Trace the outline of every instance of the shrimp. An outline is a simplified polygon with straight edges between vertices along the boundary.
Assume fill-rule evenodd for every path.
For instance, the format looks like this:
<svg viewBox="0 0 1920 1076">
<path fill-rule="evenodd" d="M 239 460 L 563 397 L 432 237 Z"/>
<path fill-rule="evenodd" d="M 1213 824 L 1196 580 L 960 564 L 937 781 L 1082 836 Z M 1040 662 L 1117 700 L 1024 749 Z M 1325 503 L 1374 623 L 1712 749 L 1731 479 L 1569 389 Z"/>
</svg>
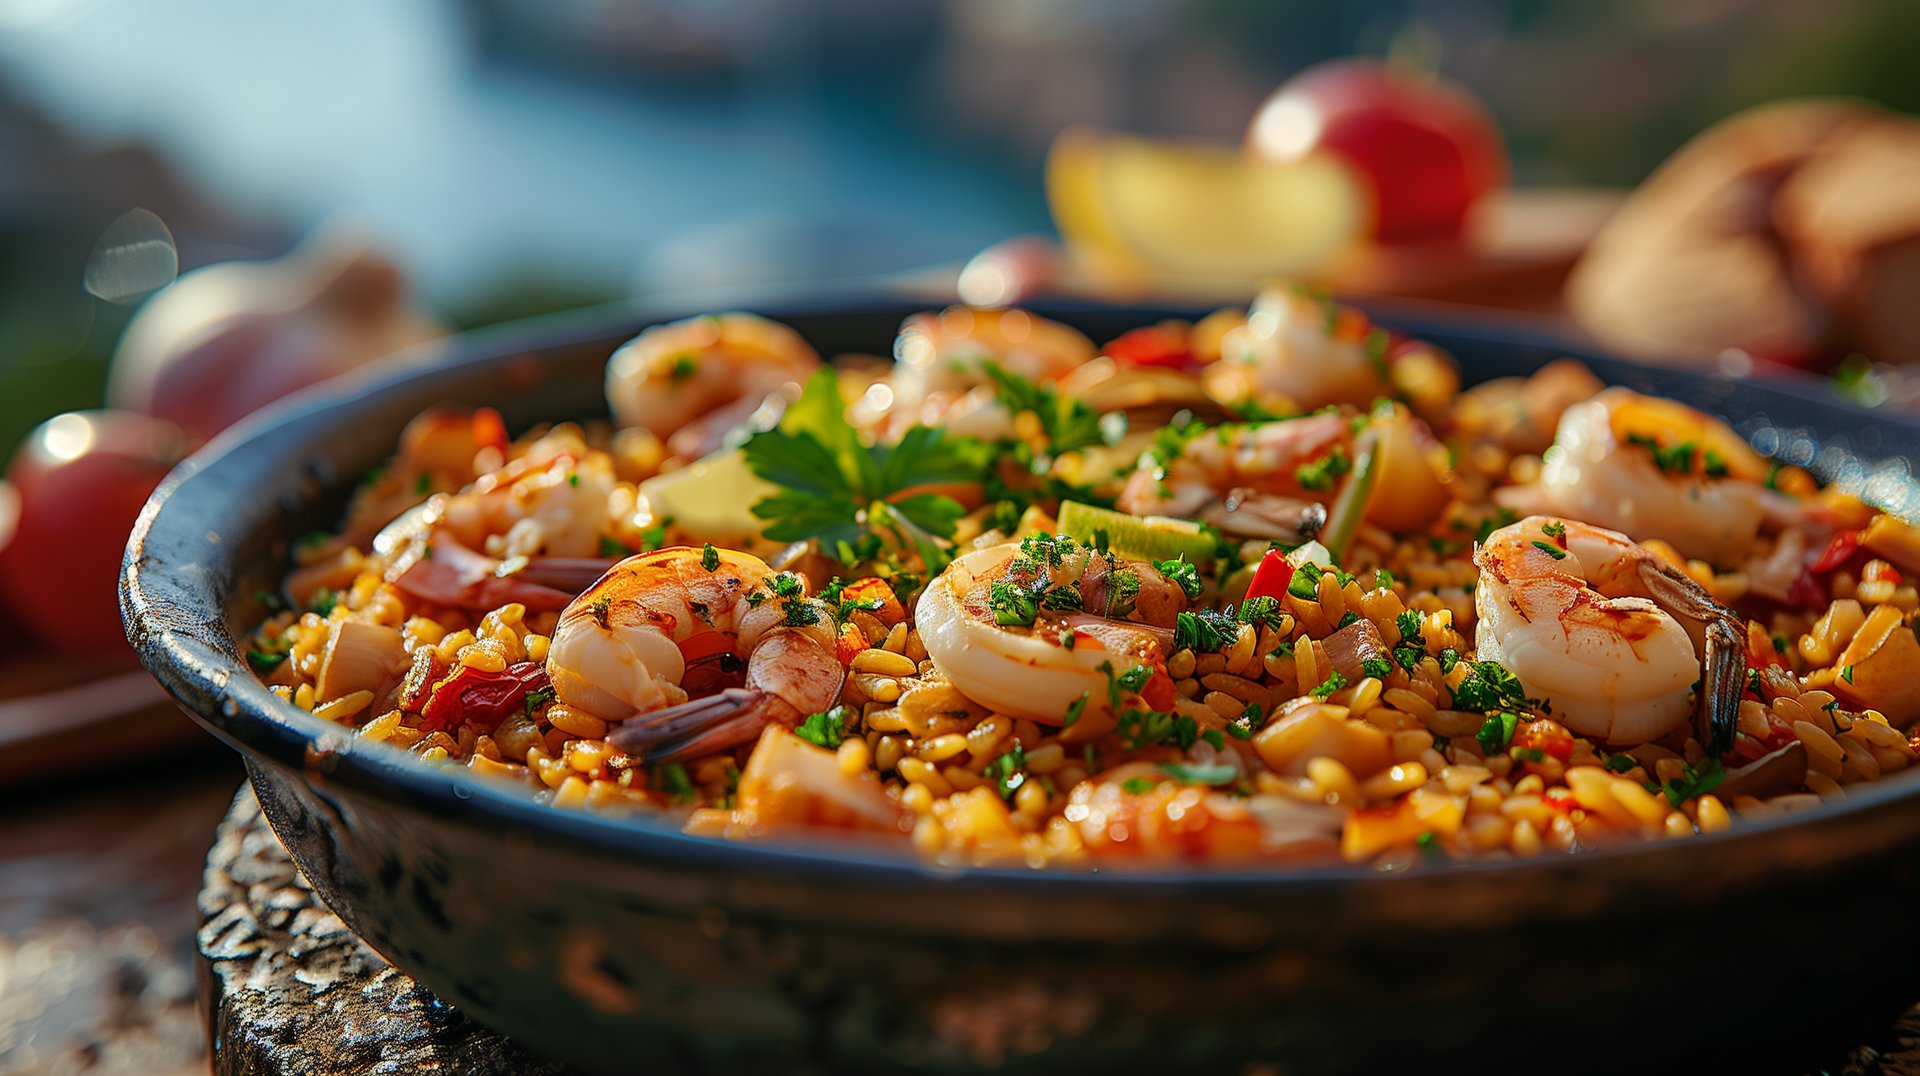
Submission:
<svg viewBox="0 0 1920 1076">
<path fill-rule="evenodd" d="M 959 558 L 927 586 L 916 607 L 916 624 L 927 653 L 963 695 L 1001 712 L 1056 726 L 1109 711 L 1109 687 L 1137 664 L 1160 668 L 1172 647 L 1172 628 L 1189 595 L 1149 564 L 1122 560 L 1061 536 L 1035 535 L 1023 540 L 982 549 Z"/>
<path fill-rule="evenodd" d="M 1205 368 L 1206 387 L 1222 403 L 1252 400 L 1272 410 L 1311 410 L 1331 404 L 1368 405 L 1373 399 L 1398 392 L 1445 405 L 1458 388 L 1458 376 L 1450 361 L 1428 345 L 1378 329 L 1362 311 L 1338 304 L 1299 285 L 1272 285 L 1258 294 L 1243 325 L 1229 329 L 1220 339 L 1221 359 Z M 1408 377 L 1396 377 L 1396 367 L 1404 364 Z"/>
<path fill-rule="evenodd" d="M 949 411 L 968 417 L 971 435 L 980 436 L 993 422 L 996 410 L 1010 433 L 1011 417 L 995 399 L 994 382 L 986 367 L 991 363 L 1018 377 L 1038 383 L 1055 382 L 1095 356 L 1094 343 L 1075 329 L 1016 309 L 996 310 L 956 306 L 937 314 L 925 313 L 908 318 L 895 341 L 895 368 L 862 399 L 863 413 L 875 417 L 891 412 L 926 425 L 943 425 Z"/>
<path fill-rule="evenodd" d="M 1818 506 L 1807 505 L 1763 485 L 1770 465 L 1725 423 L 1676 402 L 1614 388 L 1565 410 L 1536 484 L 1500 491 L 1495 498 L 1507 507 L 1565 515 L 1625 532 L 1637 539 L 1663 539 L 1684 555 L 1723 565 L 1741 564 L 1751 554 L 1763 526 L 1812 528 L 1822 540 L 1831 526 Z"/>
<path fill-rule="evenodd" d="M 1694 713 L 1698 737 L 1712 754 L 1729 749 L 1745 676 L 1744 621 L 1714 602 L 1694 581 L 1621 533 L 1569 520 L 1533 515 L 1494 532 L 1473 554 L 1482 575 L 1475 592 L 1478 656 L 1504 664 L 1531 696 L 1547 698 L 1557 719 L 1577 732 L 1613 743 L 1632 744 L 1661 738 Z"/>
<path fill-rule="evenodd" d="M 530 446 L 526 454 L 485 474 L 457 494 L 438 493 L 394 520 L 371 541 L 375 552 L 387 558 L 386 580 L 407 594 L 432 604 L 483 612 L 515 600 L 533 611 L 558 611 L 613 563 L 597 555 L 615 482 L 609 462 L 602 456 L 589 455 L 573 434 L 558 429 Z"/>
<path fill-rule="evenodd" d="M 793 573 L 776 573 L 757 557 L 741 552 L 674 547 L 636 555 L 619 562 L 563 610 L 545 662 L 557 699 L 620 726 L 608 738 L 620 750 L 655 761 L 711 754 L 755 740 L 769 724 L 792 729 L 809 714 L 829 710 L 837 701 L 846 675 L 832 617 L 817 599 L 807 596 L 805 579 Z M 744 683 L 701 698 L 690 698 L 690 673 L 736 673 L 744 660 Z M 702 675 L 694 690 L 712 686 L 721 677 Z"/>
<path fill-rule="evenodd" d="M 1245 533 L 1250 525 L 1257 526 L 1254 537 L 1285 537 L 1296 542 L 1311 538 L 1326 518 L 1326 509 L 1313 498 L 1330 499 L 1336 476 L 1344 472 L 1354 440 L 1350 414 L 1327 412 L 1284 421 L 1225 427 L 1187 439 L 1173 460 L 1145 454 L 1118 497 L 1117 508 L 1132 514 L 1201 518 L 1232 533 Z M 1275 527 L 1287 533 L 1267 533 Z"/>
<path fill-rule="evenodd" d="M 821 365 L 816 351 L 791 328 L 749 313 L 728 313 L 698 317 L 649 328 L 619 348 L 608 361 L 605 394 L 620 426 L 644 428 L 664 440 L 672 453 L 690 459 L 706 456 L 722 447 L 728 434 L 748 423 L 770 398 L 794 391 Z"/>
</svg>

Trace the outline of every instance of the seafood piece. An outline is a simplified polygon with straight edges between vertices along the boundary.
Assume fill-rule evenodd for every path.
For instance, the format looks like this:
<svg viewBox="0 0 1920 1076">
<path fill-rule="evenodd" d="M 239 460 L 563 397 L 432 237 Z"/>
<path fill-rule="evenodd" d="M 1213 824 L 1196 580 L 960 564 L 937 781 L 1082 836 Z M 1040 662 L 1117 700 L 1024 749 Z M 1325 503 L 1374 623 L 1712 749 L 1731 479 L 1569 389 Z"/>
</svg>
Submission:
<svg viewBox="0 0 1920 1076">
<path fill-rule="evenodd" d="M 1245 324 L 1228 330 L 1220 339 L 1221 359 L 1205 368 L 1206 388 L 1223 404 L 1251 400 L 1276 411 L 1306 411 L 1333 404 L 1367 406 L 1377 397 L 1399 394 L 1444 406 L 1459 386 L 1452 362 L 1431 346 L 1378 329 L 1365 314 L 1295 284 L 1279 284 L 1264 289 L 1251 305 Z M 1404 363 L 1404 377 L 1395 368 Z"/>
<path fill-rule="evenodd" d="M 1620 744 L 1642 743 L 1666 735 L 1694 712 L 1698 739 L 1714 754 L 1730 748 L 1745 672 L 1745 622 L 1716 603 L 1690 578 L 1620 533 L 1569 520 L 1533 515 L 1492 533 L 1473 555 L 1482 575 L 1475 591 L 1477 648 L 1480 659 L 1499 662 L 1517 677 L 1529 696 L 1548 699 L 1555 717 L 1576 732 Z"/>
<path fill-rule="evenodd" d="M 1330 807 L 1272 794 L 1238 797 L 1169 780 L 1164 771 L 1147 763 L 1133 761 L 1073 787 L 1067 817 L 1074 818 L 1089 855 L 1099 859 L 1181 859 L 1230 861 L 1258 856 L 1287 860 L 1325 859 L 1336 853 L 1343 813 Z"/>
<path fill-rule="evenodd" d="M 1236 491 L 1270 493 L 1301 500 L 1330 496 L 1335 477 L 1343 472 L 1353 437 L 1351 415 L 1329 412 L 1283 421 L 1222 427 L 1212 433 L 1188 438 L 1173 460 L 1144 456 L 1117 499 L 1118 509 L 1136 515 L 1196 516 Z"/>
<path fill-rule="evenodd" d="M 985 366 L 990 363 L 1036 384 L 1057 381 L 1093 357 L 1096 348 L 1088 338 L 1070 327 L 1014 309 L 994 310 L 955 306 L 937 314 L 921 313 L 906 320 L 895 343 L 895 367 L 882 384 L 885 400 L 866 400 L 882 411 L 893 410 L 910 421 L 922 421 L 929 406 L 937 419 L 975 389 L 985 389 L 987 399 L 992 397 L 993 381 Z"/>
<path fill-rule="evenodd" d="M 818 600 L 808 596 L 802 576 L 774 572 L 759 558 L 737 551 L 675 547 L 632 556 L 618 563 L 563 611 L 547 654 L 547 669 L 558 700 L 610 722 L 626 722 L 608 738 L 623 751 L 656 761 L 714 753 L 754 740 L 771 723 L 792 729 L 808 715 L 832 708 L 846 676 L 831 615 Z M 724 674 L 744 662 L 744 685 L 692 700 L 685 685 L 693 668 L 712 663 Z"/>
<path fill-rule="evenodd" d="M 1462 393 L 1455 409 L 1461 433 L 1488 438 L 1513 453 L 1542 454 L 1553 442 L 1556 429 L 1567 408 L 1600 394 L 1606 387 L 1585 365 L 1574 359 L 1562 358 L 1542 366 L 1530 376 L 1499 378 L 1478 384 Z"/>
<path fill-rule="evenodd" d="M 470 411 L 451 405 L 432 406 L 410 421 L 401 434 L 399 450 L 389 464 L 363 482 L 353 501 L 343 535 L 348 544 L 363 548 L 397 516 L 420 503 L 433 489 L 461 489 L 488 470 L 503 465 L 510 442 L 500 413 L 488 407 Z"/>
<path fill-rule="evenodd" d="M 606 395 L 616 419 L 622 426 L 644 428 L 664 440 L 672 454 L 695 460 L 723 448 L 727 435 L 744 426 L 771 397 L 793 392 L 821 365 L 817 353 L 792 328 L 748 313 L 726 313 L 692 318 L 647 329 L 613 353 L 606 370 Z"/>
<path fill-rule="evenodd" d="M 1117 499 L 1117 508 L 1126 512 L 1202 519 L 1230 534 L 1299 544 L 1317 535 L 1330 513 L 1326 507 L 1365 461 L 1371 465 L 1370 488 L 1355 491 L 1351 520 L 1363 519 L 1402 533 L 1418 530 L 1435 518 L 1451 499 L 1445 451 L 1418 420 L 1399 405 L 1380 405 L 1363 418 L 1351 411 L 1330 410 L 1284 420 L 1223 426 L 1185 440 L 1172 460 L 1156 452 L 1145 453 Z"/>
<path fill-rule="evenodd" d="M 960 557 L 926 587 L 915 610 L 921 641 L 936 664 L 965 696 L 999 711 L 1057 727 L 1070 715 L 1090 716 L 1110 710 L 1108 688 L 1137 664 L 1161 668 L 1172 643 L 1170 629 L 1188 601 L 1185 592 L 1150 565 L 1101 553 L 1064 536 L 1035 535 L 1020 542 L 995 546 Z"/>
<path fill-rule="evenodd" d="M 1564 515 L 1623 531 L 1635 538 L 1666 540 L 1683 554 L 1723 565 L 1737 564 L 1750 553 L 1764 526 L 1809 528 L 1823 539 L 1830 528 L 1818 506 L 1807 505 L 1763 485 L 1771 466 L 1725 423 L 1674 401 L 1640 395 L 1624 388 L 1613 388 L 1565 410 L 1536 484 L 1499 491 L 1496 500 L 1515 509 Z"/>
<path fill-rule="evenodd" d="M 1227 534 L 1243 537 L 1267 539 L 1289 545 L 1298 545 L 1314 539 L 1328 520 L 1327 506 L 1317 502 L 1270 493 L 1247 487 L 1236 487 L 1220 500 L 1207 505 L 1198 513 L 1200 519 Z"/>
<path fill-rule="evenodd" d="M 583 460 L 566 451 L 534 451 L 484 475 L 459 494 L 437 494 L 399 517 L 372 539 L 374 551 L 388 558 L 385 580 L 413 597 L 441 606 L 484 612 L 515 601 L 536 612 L 560 610 L 613 563 L 597 556 L 614 483 L 610 467 L 603 456 Z"/>
</svg>

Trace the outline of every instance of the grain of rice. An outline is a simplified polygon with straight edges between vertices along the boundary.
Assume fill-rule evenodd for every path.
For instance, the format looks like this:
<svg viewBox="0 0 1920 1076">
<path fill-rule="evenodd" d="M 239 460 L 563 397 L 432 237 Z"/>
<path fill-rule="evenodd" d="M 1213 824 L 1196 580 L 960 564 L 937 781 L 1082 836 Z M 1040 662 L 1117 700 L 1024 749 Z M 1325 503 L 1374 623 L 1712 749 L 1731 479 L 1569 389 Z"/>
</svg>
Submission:
<svg viewBox="0 0 1920 1076">
<path fill-rule="evenodd" d="M 1313 784 L 1317 792 L 1316 798 L 1330 805 L 1357 804 L 1363 801 L 1362 788 L 1348 767 L 1336 759 L 1322 756 L 1310 759 L 1306 766 L 1307 777 Z"/>
<path fill-rule="evenodd" d="M 912 677 L 918 672 L 915 663 L 901 654 L 888 650 L 865 649 L 855 654 L 850 663 L 851 668 L 856 672 L 870 673 L 888 677 L 899 678 Z"/>
<path fill-rule="evenodd" d="M 1230 721 L 1239 717 L 1246 707 L 1246 702 L 1222 691 L 1209 691 L 1201 700 L 1201 704 L 1209 708 L 1222 719 Z"/>
<path fill-rule="evenodd" d="M 543 716 L 552 727 L 559 729 L 569 735 L 583 739 L 601 739 L 607 734 L 608 727 L 605 721 L 593 715 L 555 702 L 545 709 Z"/>
<path fill-rule="evenodd" d="M 864 740 L 851 737 L 843 741 L 836 753 L 836 760 L 842 773 L 849 777 L 856 777 L 867 770 L 872 760 L 872 752 Z"/>
<path fill-rule="evenodd" d="M 937 797 L 943 798 L 952 794 L 953 786 L 936 769 L 931 763 L 916 757 L 903 757 L 897 764 L 897 771 L 908 781 L 924 785 Z"/>
<path fill-rule="evenodd" d="M 1167 660 L 1167 671 L 1169 676 L 1177 681 L 1191 678 L 1195 669 L 1196 662 L 1194 652 L 1189 648 L 1183 648 L 1174 652 Z"/>
<path fill-rule="evenodd" d="M 1239 624 L 1234 641 L 1225 656 L 1223 672 L 1238 677 L 1247 670 L 1254 660 L 1256 634 L 1254 628 L 1246 624 Z"/>
<path fill-rule="evenodd" d="M 1792 729 L 1806 749 L 1810 768 L 1829 778 L 1837 778 L 1841 775 L 1845 754 L 1844 749 L 1827 733 L 1807 720 L 1793 721 Z"/>
<path fill-rule="evenodd" d="M 1515 855 L 1528 858 L 1540 855 L 1543 849 L 1539 832 L 1530 821 L 1523 818 L 1514 822 L 1510 832 L 1510 846 Z"/>
<path fill-rule="evenodd" d="M 1394 765 L 1361 783 L 1361 791 L 1369 800 L 1382 800 L 1391 798 L 1418 787 L 1426 782 L 1428 775 L 1425 765 L 1415 762 Z"/>
<path fill-rule="evenodd" d="M 314 716 L 329 721 L 342 722 L 355 715 L 370 705 L 374 700 L 373 692 L 366 690 L 359 690 L 317 706 L 313 710 Z"/>
<path fill-rule="evenodd" d="M 933 762 L 946 761 L 966 752 L 968 745 L 966 736 L 958 734 L 946 734 L 934 738 L 918 745 L 915 752 L 917 757 Z"/>
</svg>

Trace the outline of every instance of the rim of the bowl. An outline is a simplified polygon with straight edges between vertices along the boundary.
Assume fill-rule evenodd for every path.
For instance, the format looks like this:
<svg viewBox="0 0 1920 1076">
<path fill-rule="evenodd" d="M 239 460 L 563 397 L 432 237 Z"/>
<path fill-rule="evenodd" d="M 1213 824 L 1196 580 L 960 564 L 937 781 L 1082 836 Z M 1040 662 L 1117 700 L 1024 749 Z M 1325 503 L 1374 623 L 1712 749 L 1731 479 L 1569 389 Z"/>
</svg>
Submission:
<svg viewBox="0 0 1920 1076">
<path fill-rule="evenodd" d="M 831 836 L 742 841 L 687 835 L 671 824 L 645 815 L 562 810 L 537 801 L 534 793 L 451 766 L 437 767 L 386 743 L 370 743 L 275 696 L 251 673 L 226 625 L 232 579 L 218 580 L 196 561 L 146 555 L 151 541 L 201 543 L 205 562 L 223 563 L 216 538 L 179 503 L 183 489 L 194 499 L 235 500 L 246 493 L 220 487 L 224 473 L 292 429 L 321 429 L 351 416 L 362 400 L 506 358 L 618 338 L 650 324 L 717 308 L 757 309 L 774 318 L 825 315 L 895 316 L 936 305 L 922 298 L 872 290 L 824 295 L 780 288 L 690 310 L 687 300 L 617 303 L 504 324 L 422 345 L 440 361 L 340 379 L 285 399 L 217 437 L 174 471 L 149 499 L 132 533 L 120 590 L 128 636 L 157 681 L 215 735 L 239 752 L 302 771 L 309 781 L 353 787 L 374 796 L 444 811 L 447 822 L 520 826 L 599 850 L 685 866 L 848 876 L 874 884 L 917 884 L 933 878 L 952 883 L 1042 888 L 1091 886 L 1140 891 L 1248 886 L 1274 888 L 1406 884 L 1443 877 L 1500 878 L 1515 872 L 1599 871 L 1610 865 L 1640 864 L 1698 849 L 1760 843 L 1781 830 L 1838 822 L 1920 794 L 1920 780 L 1898 777 L 1850 788 L 1847 796 L 1685 840 L 1625 842 L 1567 855 L 1520 859 L 1447 861 L 1400 872 L 1347 863 L 1286 866 L 1176 864 L 1115 868 L 1082 865 L 1038 870 L 1014 866 L 953 866 L 926 860 L 902 845 L 878 847 Z M 1493 344 L 1538 347 L 1589 360 L 1621 362 L 1554 332 L 1542 322 L 1416 302 L 1364 303 L 1412 333 L 1434 332 Z M 1038 314 L 1138 313 L 1143 323 L 1206 312 L 1186 304 L 1046 300 L 1023 304 Z M 212 641 L 178 631 L 181 609 L 156 605 L 152 585 L 192 598 L 201 608 L 183 610 Z M 1808 393 L 1818 378 L 1780 375 L 1735 380 L 1773 392 Z M 1911 426 L 1920 445 L 1920 422 L 1874 413 L 1875 421 Z"/>
</svg>

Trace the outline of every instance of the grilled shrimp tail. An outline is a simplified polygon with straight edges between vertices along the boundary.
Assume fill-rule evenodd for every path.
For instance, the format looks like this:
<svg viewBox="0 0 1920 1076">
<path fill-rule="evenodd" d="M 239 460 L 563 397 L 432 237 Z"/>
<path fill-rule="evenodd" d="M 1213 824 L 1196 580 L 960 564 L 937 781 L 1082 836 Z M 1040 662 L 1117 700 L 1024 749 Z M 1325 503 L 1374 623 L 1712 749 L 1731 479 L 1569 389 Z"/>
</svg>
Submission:
<svg viewBox="0 0 1920 1076">
<path fill-rule="evenodd" d="M 607 740 L 620 750 L 645 762 L 659 762 L 708 755 L 755 740 L 767 723 L 760 710 L 769 697 L 767 692 L 742 688 L 728 688 L 714 695 L 637 715 L 611 733 Z"/>
</svg>

